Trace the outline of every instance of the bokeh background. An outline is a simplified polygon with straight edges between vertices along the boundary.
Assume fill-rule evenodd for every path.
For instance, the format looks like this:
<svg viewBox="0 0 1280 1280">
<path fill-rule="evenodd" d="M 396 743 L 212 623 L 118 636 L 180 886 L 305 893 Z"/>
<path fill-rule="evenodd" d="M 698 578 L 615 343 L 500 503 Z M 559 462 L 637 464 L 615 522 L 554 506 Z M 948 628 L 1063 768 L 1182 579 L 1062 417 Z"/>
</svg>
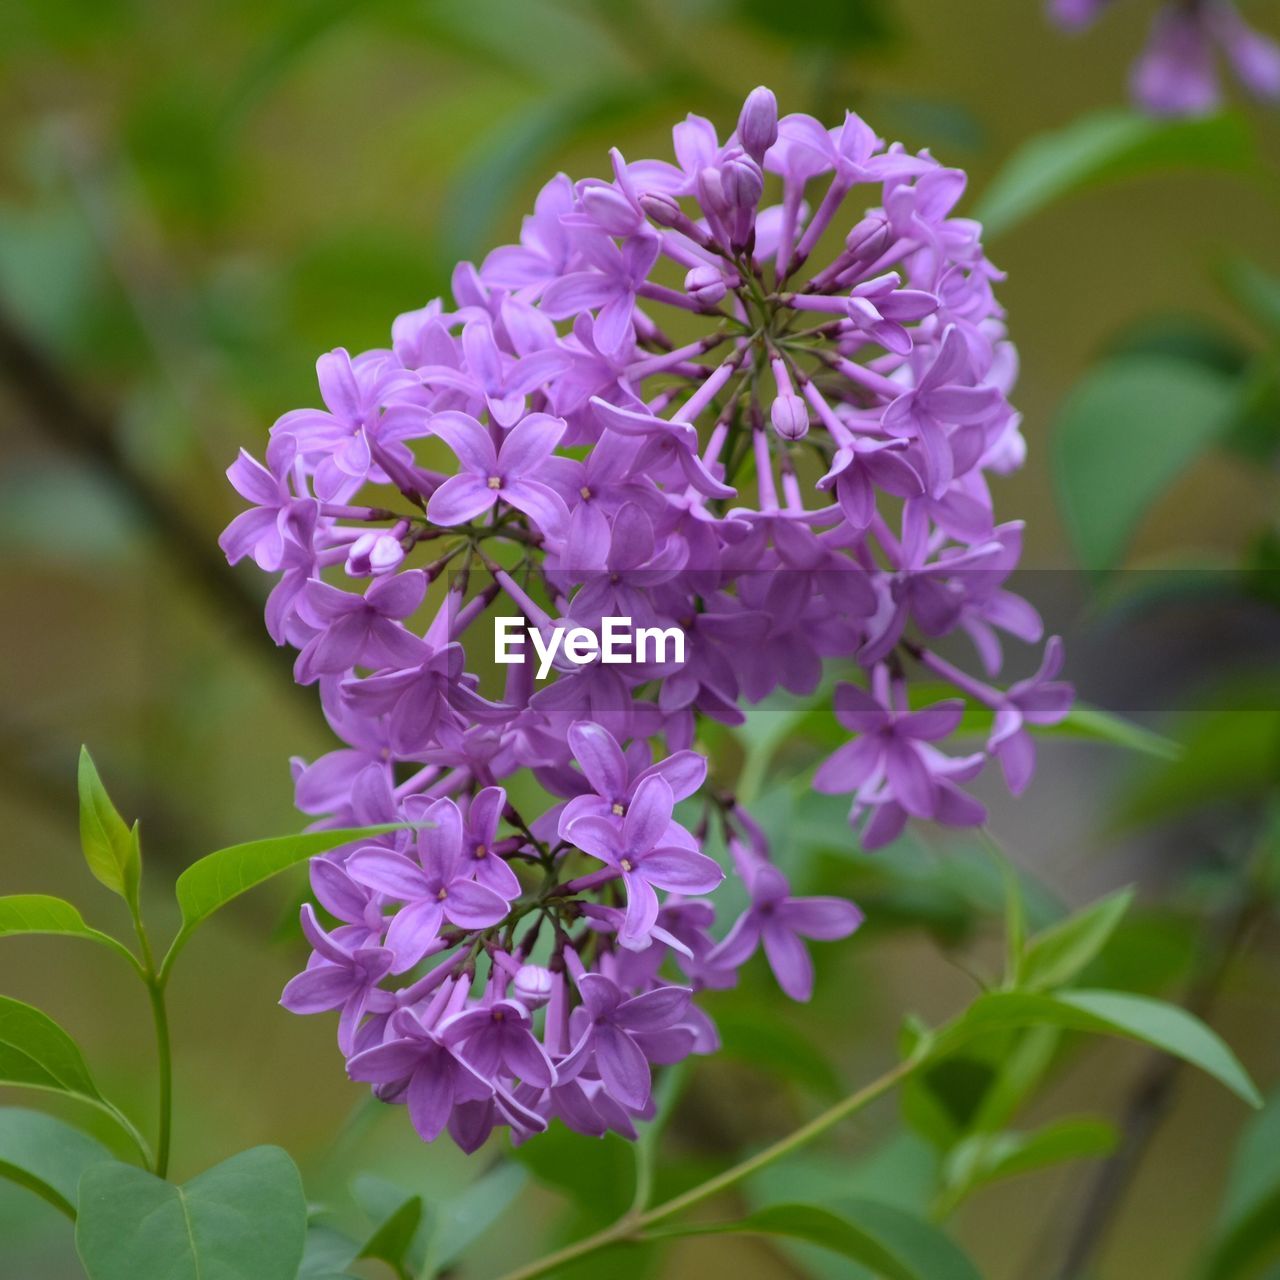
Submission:
<svg viewBox="0 0 1280 1280">
<path fill-rule="evenodd" d="M 297 827 L 287 761 L 329 745 L 312 691 L 298 690 L 260 623 L 260 581 L 224 568 L 214 540 L 238 505 L 222 474 L 241 444 L 258 451 L 278 414 L 315 400 L 313 361 L 322 350 L 384 345 L 392 317 L 447 289 L 453 263 L 510 240 L 547 175 L 604 173 L 610 144 L 632 157 L 667 154 L 670 123 L 695 110 L 729 130 L 745 92 L 765 81 L 788 109 L 831 117 L 852 106 L 882 132 L 970 171 L 968 210 L 1030 139 L 1123 103 L 1127 65 L 1143 39 L 1152 5 L 1126 0 L 1085 38 L 1065 39 L 1025 0 L 253 0 L 19 0 L 0 6 L 0 797 L 0 892 L 48 891 L 77 898 L 93 921 L 120 925 L 118 903 L 87 888 L 76 845 L 74 755 L 88 741 L 122 812 L 142 817 L 150 909 L 163 924 L 172 877 L 201 852 Z M 1212 1020 L 1265 1088 L 1280 1080 L 1280 937 L 1271 908 L 1280 654 L 1259 641 L 1258 618 L 1276 606 L 1280 314 L 1280 116 L 1245 106 L 1185 164 L 1175 156 L 1139 177 L 1108 171 L 989 238 L 1021 360 L 1028 466 L 998 486 L 998 511 L 1027 519 L 1026 562 L 1094 628 L 1067 673 L 1133 719 L 1185 743 L 1180 762 L 1090 741 L 1048 740 L 1034 787 L 1016 804 L 989 787 L 993 831 L 1020 869 L 1039 919 L 1127 882 L 1140 885 L 1140 909 L 1099 963 L 1098 982 L 1183 998 Z M 254 1142 L 281 1142 L 301 1160 L 313 1195 L 354 1214 L 353 1169 L 425 1192 L 446 1218 L 475 1218 L 462 1275 L 488 1275 L 627 1199 L 628 1157 L 616 1144 L 546 1146 L 507 1178 L 498 1225 L 450 1199 L 496 1158 L 420 1147 L 400 1112 L 358 1111 L 325 1019 L 292 1019 L 274 1003 L 301 954 L 290 925 L 298 880 L 244 899 L 195 943 L 174 988 L 179 1104 L 176 1175 L 186 1176 Z M 667 1141 L 674 1169 L 712 1169 L 888 1063 L 905 1012 L 938 1020 L 967 998 L 998 944 L 1000 882 L 980 850 L 921 836 L 865 859 L 831 806 L 793 812 L 784 790 L 764 801 L 804 882 L 860 898 L 872 921 L 850 944 L 821 949 L 819 995 L 808 1009 L 789 1008 L 761 971 L 710 1006 L 726 1026 L 726 1053 L 699 1065 Z M 1062 1057 L 1027 1122 L 1096 1109 L 1129 1126 L 1155 1071 L 1159 1121 L 1094 1235 L 1097 1278 L 1190 1277 L 1218 1216 L 1244 1109 L 1210 1081 L 1161 1072 L 1137 1048 L 1089 1045 Z M 47 1009 L 82 1039 L 101 1082 L 141 1119 L 150 1116 L 150 1033 L 142 995 L 94 957 L 38 940 L 6 943 L 0 986 Z M 1177 473 L 1142 510 L 1118 575 L 1088 574 L 1091 509 L 1169 469 L 1161 432 L 1129 439 L 1124 419 L 1069 412 L 1079 387 L 1121 359 L 1173 362 L 1232 398 L 1217 428 L 1168 442 Z M 1094 1160 L 992 1187 L 962 1208 L 955 1230 L 992 1280 L 1051 1280 L 1099 1173 Z M 777 1177 L 909 1202 L 937 1163 L 938 1121 L 892 1101 Z M 55 1280 L 80 1275 L 63 1221 L 29 1195 L 0 1183 L 0 1278 Z M 658 1275 L 858 1275 L 753 1240 L 711 1241 L 670 1252 Z M 1076 432 L 1100 466 L 1081 499 Z M 354 1199 L 377 1203 L 381 1184 L 366 1178 Z"/>
</svg>

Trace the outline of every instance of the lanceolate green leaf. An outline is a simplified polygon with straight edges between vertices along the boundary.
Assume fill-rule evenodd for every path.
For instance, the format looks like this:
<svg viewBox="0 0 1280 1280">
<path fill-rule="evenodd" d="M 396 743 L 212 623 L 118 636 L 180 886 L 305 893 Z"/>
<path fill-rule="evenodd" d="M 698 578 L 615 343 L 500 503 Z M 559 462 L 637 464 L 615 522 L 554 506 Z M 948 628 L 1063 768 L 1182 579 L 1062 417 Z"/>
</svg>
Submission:
<svg viewBox="0 0 1280 1280">
<path fill-rule="evenodd" d="M 57 1118 L 25 1108 L 1 1108 L 0 1113 L 0 1176 L 29 1189 L 69 1216 L 75 1217 L 79 1182 L 85 1171 L 92 1166 L 114 1160 L 112 1154 L 97 1140 Z"/>
<path fill-rule="evenodd" d="M 175 948 L 204 920 L 235 898 L 301 861 L 354 841 L 374 838 L 399 828 L 395 823 L 374 826 L 320 831 L 248 842 L 213 852 L 189 866 L 179 877 L 176 884 L 176 894 L 182 913 L 182 930 Z"/>
<path fill-rule="evenodd" d="M 978 201 L 974 216 L 983 222 L 988 239 L 1004 233 L 1062 197 L 1108 182 L 1155 173 L 1191 169 L 1209 169 L 1245 172 L 1254 167 L 1257 155 L 1247 123 L 1241 117 L 1222 115 L 1204 119 L 1169 121 L 1151 119 L 1135 112 L 1111 111 L 1085 116 L 1062 129 L 1033 138 L 1015 152 Z"/>
<path fill-rule="evenodd" d="M 76 1248 L 91 1280 L 295 1280 L 302 1259 L 306 1226 L 306 1203 L 298 1171 L 286 1153 L 276 1147 L 261 1147 L 240 1154 L 178 1187 L 132 1166 L 116 1163 L 91 1167 L 80 1180 Z"/>
<path fill-rule="evenodd" d="M 1140 1041 L 1200 1068 L 1255 1107 L 1261 1101 L 1255 1085 L 1228 1046 L 1205 1024 L 1178 1006 L 1126 993 L 1100 990 L 1066 991 L 1052 995 L 1017 992 L 990 993 L 980 997 L 939 1039 L 935 1052 L 947 1052 L 972 1037 L 1000 1027 L 1048 1025 L 1073 1030 L 1114 1035 Z"/>
<path fill-rule="evenodd" d="M 0 897 L 0 937 L 28 935 L 55 935 L 95 941 L 119 952 L 136 964 L 133 954 L 116 939 L 86 924 L 77 908 L 65 900 L 42 894 L 24 894 Z"/>
<path fill-rule="evenodd" d="M 141 868 L 140 850 L 137 824 L 130 828 L 119 814 L 109 797 L 87 748 L 81 747 L 78 771 L 79 816 L 82 848 L 90 870 L 99 881 L 132 904 L 136 904 Z"/>
<path fill-rule="evenodd" d="M 948 1203 L 952 1205 L 977 1188 L 1000 1179 L 1023 1174 L 1061 1162 L 1108 1154 L 1114 1147 L 1117 1136 L 1112 1125 L 1093 1117 L 1059 1121 L 1032 1133 L 1005 1132 L 974 1135 L 962 1141 L 949 1153 L 944 1169 L 944 1178 L 953 1190 Z"/>
<path fill-rule="evenodd" d="M 1237 1280 L 1257 1276 L 1262 1263 L 1280 1259 L 1280 1094 L 1272 1094 L 1265 1109 L 1248 1124 L 1236 1150 L 1226 1192 L 1210 1248 L 1200 1273 L 1202 1280 Z"/>
<path fill-rule="evenodd" d="M 1134 893 L 1132 889 L 1124 889 L 1088 906 L 1031 938 L 1028 942 L 1021 966 L 1020 987 L 1029 990 L 1047 990 L 1072 981 L 1101 951 L 1132 904 Z"/>
<path fill-rule="evenodd" d="M 127 1117 L 101 1095 L 74 1040 L 51 1018 L 38 1009 L 10 997 L 0 996 L 0 1085 L 10 1085 L 66 1094 L 89 1104 L 111 1117 L 144 1157 L 148 1154 L 145 1142 Z"/>
<path fill-rule="evenodd" d="M 1231 425 L 1239 395 L 1235 379 L 1210 368 L 1165 356 L 1135 356 L 1113 360 L 1094 369 L 1073 389 L 1058 413 L 1052 440 L 1054 476 L 1067 528 L 1084 569 L 1107 570 L 1120 562 L 1144 514 L 1175 478 Z"/>
<path fill-rule="evenodd" d="M 784 1237 L 817 1245 L 864 1265 L 883 1280 L 980 1280 L 979 1272 L 961 1250 L 936 1227 L 900 1209 L 870 1200 L 841 1200 L 840 1213 L 810 1205 L 790 1204 L 763 1208 L 738 1221 L 722 1224 L 695 1224 L 662 1234 L 691 1235 L 718 1233 L 747 1233 Z"/>
<path fill-rule="evenodd" d="M 375 1229 L 361 1249 L 358 1257 L 382 1261 L 401 1277 L 409 1277 L 411 1273 L 408 1257 L 423 1218 L 424 1205 L 421 1196 L 412 1195 L 402 1203 Z"/>
<path fill-rule="evenodd" d="M 0 1083 L 27 1086 L 72 1094 L 97 1102 L 101 1098 L 78 1047 L 69 1035 L 52 1019 L 38 1009 L 9 997 L 0 996 Z"/>
</svg>

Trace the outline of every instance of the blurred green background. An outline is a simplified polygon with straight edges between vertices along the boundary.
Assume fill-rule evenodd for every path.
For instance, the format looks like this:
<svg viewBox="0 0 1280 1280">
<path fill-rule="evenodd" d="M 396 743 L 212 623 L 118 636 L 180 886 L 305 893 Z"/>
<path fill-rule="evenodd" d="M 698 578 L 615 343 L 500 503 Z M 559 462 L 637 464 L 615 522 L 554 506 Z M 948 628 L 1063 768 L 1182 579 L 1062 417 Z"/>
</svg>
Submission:
<svg viewBox="0 0 1280 1280">
<path fill-rule="evenodd" d="M 297 690 L 259 620 L 261 580 L 223 571 L 214 539 L 238 506 L 221 473 L 241 444 L 258 452 L 279 413 L 315 401 L 313 361 L 322 350 L 384 345 L 392 317 L 447 289 L 453 263 L 511 239 L 546 176 L 603 174 L 613 143 L 630 158 L 668 153 L 670 124 L 695 110 L 729 131 L 746 91 L 768 82 L 785 110 L 860 111 L 880 132 L 970 171 L 965 213 L 1028 139 L 1119 103 L 1152 6 L 1126 2 L 1084 39 L 1063 39 L 1031 0 L 364 0 L 269 0 L 166 4 L 150 0 L 14 0 L 0 7 L 0 573 L 3 700 L 0 704 L 0 891 L 85 895 L 75 840 L 74 754 L 87 741 L 123 813 L 142 816 L 156 912 L 180 867 L 217 845 L 297 828 L 287 759 L 318 755 L 330 742 L 311 691 Z M 1028 466 L 998 486 L 997 511 L 1028 520 L 1026 564 L 1071 569 L 1081 557 L 1053 463 L 1063 401 L 1104 355 L 1126 345 L 1230 378 L 1241 403 L 1142 515 L 1127 564 L 1275 570 L 1280 323 L 1277 117 L 1246 109 L 1194 164 L 1128 180 L 1109 172 L 989 239 L 1021 359 Z M 1280 1079 L 1280 935 L 1239 868 L 1266 837 L 1277 758 L 1276 671 L 1256 662 L 1219 671 L 1211 648 L 1197 674 L 1239 678 L 1237 708 L 1147 717 L 1192 745 L 1178 767 L 1086 742 L 1048 741 L 1034 788 L 1016 804 L 989 787 L 995 833 L 1028 876 L 1043 914 L 1135 880 L 1145 906 L 1103 959 L 1098 984 L 1208 995 L 1206 1011 L 1265 1088 Z M 1000 893 L 969 844 L 943 859 L 928 840 L 860 859 L 835 809 L 788 810 L 782 793 L 770 802 L 802 881 L 861 898 L 873 921 L 852 943 L 822 949 L 816 1002 L 793 1010 L 754 967 L 744 989 L 708 1003 L 726 1022 L 727 1053 L 699 1066 L 671 1139 L 674 1160 L 705 1169 L 796 1121 L 841 1080 L 853 1084 L 888 1062 L 904 1011 L 940 1019 L 975 990 L 963 968 L 992 954 Z M 194 946 L 176 988 L 179 1178 L 255 1142 L 281 1142 L 303 1163 L 312 1195 L 348 1204 L 344 1178 L 355 1167 L 446 1197 L 486 1165 L 417 1143 L 400 1112 L 347 1118 L 361 1091 L 344 1079 L 330 1019 L 291 1019 L 274 1002 L 301 954 L 288 926 L 298 881 L 242 902 Z M 1243 1109 L 1210 1081 L 1185 1078 L 1101 1245 L 1100 1280 L 1181 1276 L 1212 1226 Z M 91 957 L 38 940 L 5 944 L 3 990 L 41 1005 L 82 1038 L 103 1084 L 141 1116 L 150 1114 L 150 1033 L 139 993 Z M 992 1280 L 1048 1280 L 1096 1169 L 1086 1163 L 995 1187 L 963 1208 L 957 1230 Z M 905 1198 L 931 1156 L 928 1135 L 901 1139 L 868 1166 L 898 1112 L 890 1103 L 784 1175 Z M 0 1278 L 56 1280 L 79 1274 L 61 1219 L 22 1192 L 0 1185 Z M 1147 1066 L 1141 1051 L 1108 1045 L 1066 1058 L 1031 1119 L 1097 1108 L 1118 1116 Z M 478 1276 L 524 1257 L 564 1226 L 563 1197 L 532 1182 L 471 1252 Z M 662 1275 L 797 1276 L 805 1263 L 756 1240 L 712 1241 L 673 1252 Z M 1111 484 L 1123 490 L 1153 456 L 1121 449 Z M 596 1187 L 616 1176 L 612 1144 L 594 1152 Z M 1253 156 L 1246 164 L 1214 156 L 1234 138 Z M 104 893 L 89 918 L 122 924 Z"/>
</svg>

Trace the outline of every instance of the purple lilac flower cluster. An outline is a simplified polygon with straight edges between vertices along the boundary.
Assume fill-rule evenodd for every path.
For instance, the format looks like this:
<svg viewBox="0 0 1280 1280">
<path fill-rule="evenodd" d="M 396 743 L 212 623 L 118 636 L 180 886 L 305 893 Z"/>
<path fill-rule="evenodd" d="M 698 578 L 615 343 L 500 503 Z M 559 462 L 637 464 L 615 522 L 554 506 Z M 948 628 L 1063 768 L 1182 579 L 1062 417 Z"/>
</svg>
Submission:
<svg viewBox="0 0 1280 1280">
<path fill-rule="evenodd" d="M 835 691 L 835 712 L 851 738 L 818 769 L 816 788 L 849 795 L 864 847 L 885 845 L 912 816 L 965 826 L 985 816 L 963 785 L 995 758 L 1016 792 L 1034 768 L 1029 726 L 1062 720 L 1071 704 L 1054 641 L 1037 676 L 1000 690 L 1001 633 L 1039 642 L 1039 617 L 1003 584 L 1020 557 L 1021 524 L 994 522 L 988 480 L 1023 461 L 1019 419 L 1006 398 L 1017 370 L 976 223 L 955 215 L 965 174 L 881 140 L 857 115 L 830 129 L 804 114 L 779 118 L 772 92 L 750 94 L 733 135 L 722 143 L 710 121 L 692 117 L 674 128 L 675 163 L 612 157 L 613 178 L 548 182 L 516 243 L 455 271 L 452 304 L 437 300 L 396 320 L 389 349 L 323 355 L 317 366 L 325 408 L 288 412 L 274 426 L 264 465 L 243 453 L 228 475 L 250 506 L 223 534 L 224 551 L 278 576 L 266 612 L 271 636 L 297 649 L 296 679 L 315 685 L 342 747 L 295 770 L 297 805 L 324 825 L 400 823 L 410 828 L 314 860 L 312 890 L 332 924 L 303 909 L 312 958 L 282 999 L 296 1013 L 340 1010 L 339 1043 L 352 1077 L 407 1108 L 424 1140 L 447 1131 L 468 1151 L 502 1125 L 521 1141 L 556 1117 L 583 1134 L 626 1133 L 651 1111 L 651 1067 L 717 1048 L 716 1028 L 690 996 L 727 985 L 759 947 L 788 996 L 807 1000 L 814 978 L 805 939 L 842 939 L 861 923 L 851 902 L 793 896 L 760 828 L 693 751 L 700 719 L 741 725 L 744 705 L 780 689 L 813 695 L 830 660 L 861 674 Z M 685 658 L 631 666 L 559 661 L 555 679 L 539 686 L 529 665 L 508 665 L 502 690 L 482 692 L 483 619 L 515 613 L 540 632 L 617 615 L 685 631 Z M 947 753 L 967 697 L 995 713 L 984 751 Z M 725 877 L 716 847 L 745 887 L 746 909 L 726 929 L 709 897 Z M 968 634 L 988 677 L 967 674 L 932 649 L 935 637 Z M 910 675 L 952 683 L 965 697 L 912 707 Z M 533 776 L 545 811 L 521 812 L 512 795 Z M 451 455 L 448 473 L 425 465 Z"/>
<path fill-rule="evenodd" d="M 1131 80 L 1132 97 L 1144 110 L 1159 116 L 1197 116 L 1212 113 L 1222 105 L 1217 56 L 1220 50 L 1245 90 L 1261 101 L 1280 103 L 1280 44 L 1249 26 L 1232 0 L 1171 0 L 1158 10 L 1146 47 L 1134 65 Z M 1060 27 L 1073 31 L 1088 27 L 1113 0 L 1048 0 L 1049 14 Z"/>
</svg>

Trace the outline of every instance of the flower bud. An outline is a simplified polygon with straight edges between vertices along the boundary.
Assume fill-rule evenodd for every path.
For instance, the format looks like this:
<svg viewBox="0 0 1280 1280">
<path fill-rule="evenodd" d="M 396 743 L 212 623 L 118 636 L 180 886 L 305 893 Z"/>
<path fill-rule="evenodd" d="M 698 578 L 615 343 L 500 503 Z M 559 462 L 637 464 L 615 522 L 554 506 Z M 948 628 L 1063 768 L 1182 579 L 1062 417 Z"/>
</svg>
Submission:
<svg viewBox="0 0 1280 1280">
<path fill-rule="evenodd" d="M 776 142 L 778 135 L 778 111 L 776 97 L 767 87 L 759 86 L 750 93 L 745 101 L 738 122 L 738 139 L 744 150 L 758 163 L 762 163 L 766 152 Z"/>
<path fill-rule="evenodd" d="M 847 234 L 845 241 L 847 251 L 858 259 L 869 260 L 879 257 L 888 245 L 891 233 L 888 222 L 882 215 L 868 215 L 855 224 Z"/>
<path fill-rule="evenodd" d="M 657 225 L 668 228 L 677 229 L 688 219 L 675 198 L 665 193 L 655 192 L 645 192 L 639 196 L 638 201 L 645 215 Z"/>
<path fill-rule="evenodd" d="M 685 290 L 692 299 L 702 305 L 713 306 L 720 302 L 726 295 L 728 287 L 727 283 L 719 269 L 711 264 L 691 268 L 685 277 L 684 286 Z"/>
<path fill-rule="evenodd" d="M 780 437 L 787 440 L 799 440 L 807 434 L 809 427 L 809 419 L 807 406 L 801 398 L 793 394 L 784 394 L 776 397 L 772 404 L 770 416 L 774 428 Z"/>
<path fill-rule="evenodd" d="M 345 568 L 348 575 L 354 577 L 380 576 L 394 571 L 405 558 L 405 551 L 398 538 L 386 531 L 364 533 L 350 546 Z"/>
<path fill-rule="evenodd" d="M 549 1000 L 553 987 L 553 976 L 548 969 L 538 965 L 526 964 L 519 969 L 514 979 L 514 990 L 518 999 L 531 1011 L 541 1007 Z"/>
<path fill-rule="evenodd" d="M 580 197 L 583 210 L 603 229 L 612 235 L 629 235 L 636 231 L 642 223 L 641 215 L 622 192 L 609 185 L 589 185 L 583 190 Z"/>
<path fill-rule="evenodd" d="M 721 185 L 728 205 L 735 210 L 755 209 L 763 193 L 763 174 L 759 164 L 745 154 L 727 156 L 722 166 Z"/>
</svg>

